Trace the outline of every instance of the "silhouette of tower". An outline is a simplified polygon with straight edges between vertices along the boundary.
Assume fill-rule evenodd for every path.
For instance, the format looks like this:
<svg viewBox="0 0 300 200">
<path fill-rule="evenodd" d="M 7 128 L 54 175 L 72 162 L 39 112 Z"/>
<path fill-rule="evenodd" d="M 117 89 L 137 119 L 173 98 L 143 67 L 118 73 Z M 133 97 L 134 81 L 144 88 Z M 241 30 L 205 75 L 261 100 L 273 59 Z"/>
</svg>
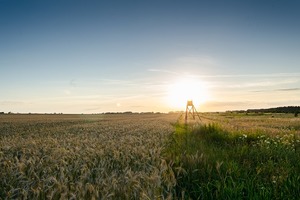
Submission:
<svg viewBox="0 0 300 200">
<path fill-rule="evenodd" d="M 195 120 L 196 116 L 201 120 L 200 116 L 199 116 L 195 107 L 192 100 L 188 100 L 187 103 L 186 107 L 185 120 L 186 124 L 188 119 L 189 115 L 190 116 L 194 119 L 192 120 Z"/>
</svg>

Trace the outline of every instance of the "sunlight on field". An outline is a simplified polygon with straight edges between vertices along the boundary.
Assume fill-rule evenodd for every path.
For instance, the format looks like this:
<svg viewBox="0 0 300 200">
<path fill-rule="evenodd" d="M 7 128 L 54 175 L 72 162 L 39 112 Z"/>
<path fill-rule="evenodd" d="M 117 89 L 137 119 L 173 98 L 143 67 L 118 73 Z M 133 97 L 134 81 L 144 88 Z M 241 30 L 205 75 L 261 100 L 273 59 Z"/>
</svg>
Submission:
<svg viewBox="0 0 300 200">
<path fill-rule="evenodd" d="M 105 115 L 6 115 L 0 116 L 0 199 L 166 199 L 170 193 L 175 181 L 168 165 L 162 156 L 163 147 L 174 130 L 170 123 L 176 121 L 178 115 L 151 114 Z"/>
<path fill-rule="evenodd" d="M 300 118 L 294 114 L 276 113 L 247 113 L 228 112 L 224 113 L 201 113 L 202 125 L 184 124 L 184 116 L 180 113 L 158 114 L 159 113 L 129 114 L 69 115 L 44 115 L 4 114 L 0 116 L 0 199 L 291 199 L 299 193 L 300 151 Z"/>
<path fill-rule="evenodd" d="M 188 100 L 193 100 L 194 104 L 196 107 L 204 103 L 208 100 L 209 100 L 209 93 L 206 84 L 198 80 L 192 79 L 182 79 L 177 81 L 170 85 L 169 84 L 168 90 L 167 101 L 171 107 L 178 109 L 183 108 L 184 108 Z"/>
<path fill-rule="evenodd" d="M 290 114 L 272 114 L 267 113 L 259 114 L 253 113 L 249 114 L 248 113 L 215 113 L 205 114 L 205 124 L 198 127 L 187 126 L 182 123 L 176 123 L 176 134 L 173 135 L 172 142 L 168 149 L 170 162 L 174 162 L 173 170 L 176 175 L 176 196 L 185 196 L 180 199 L 295 199 L 299 192 L 299 173 L 300 167 L 299 162 L 300 156 L 299 123 L 299 119 Z"/>
</svg>

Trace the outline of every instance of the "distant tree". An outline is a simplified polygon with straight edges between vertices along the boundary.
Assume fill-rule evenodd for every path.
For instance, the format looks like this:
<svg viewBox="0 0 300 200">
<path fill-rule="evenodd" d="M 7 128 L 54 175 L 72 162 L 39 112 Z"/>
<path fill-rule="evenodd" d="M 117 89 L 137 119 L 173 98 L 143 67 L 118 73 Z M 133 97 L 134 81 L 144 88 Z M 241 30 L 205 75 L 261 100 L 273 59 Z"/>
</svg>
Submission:
<svg viewBox="0 0 300 200">
<path fill-rule="evenodd" d="M 258 113 L 258 112 L 267 113 L 293 113 L 298 112 L 299 114 L 300 110 L 300 106 L 286 106 L 284 107 L 269 108 L 265 109 L 248 109 L 247 112 Z"/>
<path fill-rule="evenodd" d="M 296 117 L 298 117 L 298 113 L 300 112 L 296 111 L 294 115 Z"/>
</svg>

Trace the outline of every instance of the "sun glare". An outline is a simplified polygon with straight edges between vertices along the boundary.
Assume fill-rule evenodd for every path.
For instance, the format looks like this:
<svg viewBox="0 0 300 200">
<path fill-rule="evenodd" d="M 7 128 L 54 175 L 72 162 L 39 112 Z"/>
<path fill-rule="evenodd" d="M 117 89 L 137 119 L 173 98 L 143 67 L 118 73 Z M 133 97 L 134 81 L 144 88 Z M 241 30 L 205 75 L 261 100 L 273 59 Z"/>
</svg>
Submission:
<svg viewBox="0 0 300 200">
<path fill-rule="evenodd" d="M 185 108 L 186 104 L 188 100 L 192 100 L 194 104 L 196 107 L 204 103 L 208 100 L 209 97 L 206 84 L 198 80 L 190 79 L 186 79 L 177 81 L 173 84 L 169 85 L 168 92 L 167 102 L 174 108 L 179 109 Z"/>
</svg>

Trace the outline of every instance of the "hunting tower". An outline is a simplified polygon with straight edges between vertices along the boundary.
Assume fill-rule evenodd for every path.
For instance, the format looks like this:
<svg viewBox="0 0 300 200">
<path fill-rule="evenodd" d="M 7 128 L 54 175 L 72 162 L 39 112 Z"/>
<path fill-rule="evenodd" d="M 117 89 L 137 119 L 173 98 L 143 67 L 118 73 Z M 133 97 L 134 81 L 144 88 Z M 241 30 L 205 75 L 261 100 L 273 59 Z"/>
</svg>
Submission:
<svg viewBox="0 0 300 200">
<path fill-rule="evenodd" d="M 187 103 L 186 107 L 185 120 L 186 124 L 188 119 L 189 115 L 190 116 L 194 119 L 192 120 L 195 120 L 196 116 L 201 120 L 201 119 L 194 105 L 192 100 L 188 100 Z"/>
</svg>

